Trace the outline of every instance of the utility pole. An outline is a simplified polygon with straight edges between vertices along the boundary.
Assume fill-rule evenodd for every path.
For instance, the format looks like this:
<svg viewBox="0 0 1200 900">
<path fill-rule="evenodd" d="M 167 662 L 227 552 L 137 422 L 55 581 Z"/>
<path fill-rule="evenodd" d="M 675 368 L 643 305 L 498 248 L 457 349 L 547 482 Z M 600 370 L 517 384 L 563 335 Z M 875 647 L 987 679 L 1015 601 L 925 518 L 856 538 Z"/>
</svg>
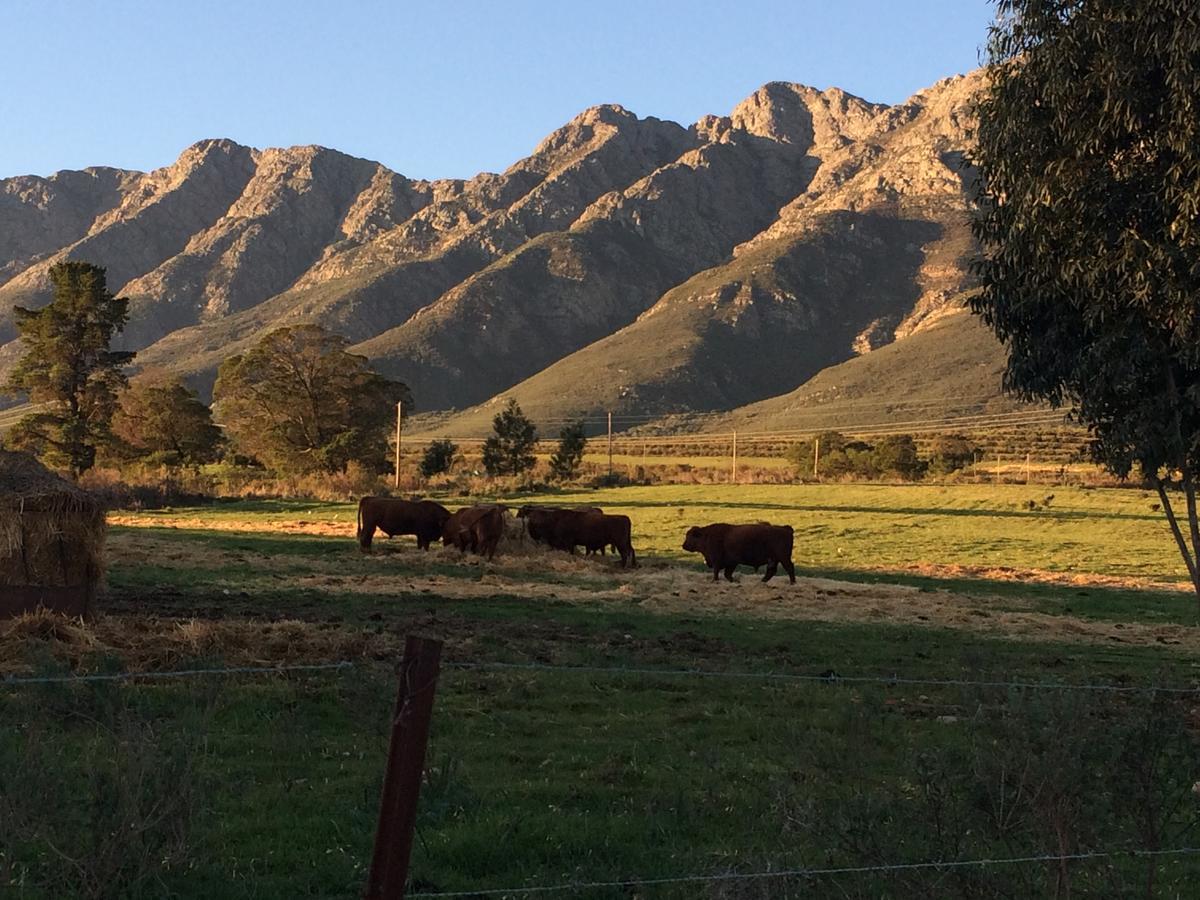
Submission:
<svg viewBox="0 0 1200 900">
<path fill-rule="evenodd" d="M 607 444 L 608 466 L 608 475 L 611 477 L 613 470 L 613 464 L 612 460 L 613 450 L 612 419 L 612 414 L 610 410 L 607 414 Z"/>
<path fill-rule="evenodd" d="M 737 433 L 734 429 L 732 437 L 732 482 L 737 483 Z"/>
<path fill-rule="evenodd" d="M 819 478 L 818 470 L 819 466 L 819 438 L 814 438 L 814 462 L 813 471 L 814 479 Z"/>
<path fill-rule="evenodd" d="M 403 401 L 398 401 L 397 406 L 395 459 L 394 462 L 395 471 L 394 480 L 394 486 L 397 490 L 400 485 L 400 470 L 402 430 Z"/>
<path fill-rule="evenodd" d="M 1027 452 L 1025 464 L 1025 483 L 1027 486 L 1030 482 L 1031 454 Z"/>
</svg>

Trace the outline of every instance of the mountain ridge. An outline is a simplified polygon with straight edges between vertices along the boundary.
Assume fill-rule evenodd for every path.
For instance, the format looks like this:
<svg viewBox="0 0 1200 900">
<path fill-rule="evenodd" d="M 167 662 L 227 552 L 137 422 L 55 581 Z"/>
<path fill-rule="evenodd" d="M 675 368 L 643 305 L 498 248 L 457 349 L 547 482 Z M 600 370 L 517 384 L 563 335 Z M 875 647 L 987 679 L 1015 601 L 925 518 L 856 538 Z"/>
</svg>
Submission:
<svg viewBox="0 0 1200 900">
<path fill-rule="evenodd" d="M 138 364 L 178 371 L 207 396 L 218 364 L 273 328 L 313 320 L 345 335 L 383 372 L 407 380 L 423 410 L 472 409 L 511 393 L 538 413 L 558 417 L 601 408 L 650 414 L 728 409 L 787 394 L 824 369 L 917 333 L 947 316 L 970 281 L 969 191 L 973 175 L 967 165 L 972 99 L 984 82 L 980 71 L 940 81 L 893 107 L 840 91 L 778 81 L 764 84 L 724 115 L 705 115 L 689 126 L 634 114 L 615 103 L 588 107 L 506 170 L 465 179 L 413 180 L 373 162 L 319 146 L 254 149 L 224 138 L 196 142 L 171 165 L 146 173 L 101 168 L 0 180 L 0 342 L 0 372 L 16 358 L 10 308 L 47 302 L 47 268 L 62 259 L 86 259 L 108 267 L 110 287 L 131 299 L 131 319 L 120 346 L 138 351 Z"/>
</svg>

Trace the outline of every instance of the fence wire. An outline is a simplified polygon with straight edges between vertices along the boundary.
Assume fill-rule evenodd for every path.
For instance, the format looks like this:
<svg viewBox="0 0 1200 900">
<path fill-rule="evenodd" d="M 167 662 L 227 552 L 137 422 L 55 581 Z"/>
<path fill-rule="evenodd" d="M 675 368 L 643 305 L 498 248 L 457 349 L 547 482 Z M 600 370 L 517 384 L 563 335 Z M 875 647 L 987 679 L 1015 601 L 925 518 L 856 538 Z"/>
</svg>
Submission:
<svg viewBox="0 0 1200 900">
<path fill-rule="evenodd" d="M 312 664 L 295 664 L 276 666 L 211 668 L 159 671 L 151 671 L 52 676 L 10 676 L 0 679 L 0 687 L 48 684 L 131 681 L 136 680 L 153 680 L 243 674 L 257 675 L 338 670 L 354 667 L 352 660 Z"/>
<path fill-rule="evenodd" d="M 927 677 L 897 674 L 885 675 L 842 675 L 832 671 L 818 674 L 585 665 L 562 665 L 539 663 L 444 661 L 441 668 L 465 671 L 544 672 L 622 677 L 693 677 L 707 679 L 754 680 L 769 682 L 838 685 L 867 685 L 929 687 L 971 687 L 996 689 L 1077 691 L 1125 694 L 1160 693 L 1176 695 L 1200 694 L 1200 686 L 1166 685 L 1122 685 L 1107 683 L 1094 683 Z M 320 663 L 271 666 L 252 666 L 51 676 L 8 676 L 0 679 L 0 687 L 17 687 L 30 685 L 136 681 L 233 675 L 264 675 L 345 670 L 363 665 L 350 659 Z"/>
<path fill-rule="evenodd" d="M 1071 854 L 1048 854 L 1017 857 L 937 861 L 823 868 L 784 869 L 745 873 L 724 873 L 640 879 L 615 879 L 610 881 L 568 882 L 552 885 L 442 892 L 410 892 L 405 896 L 427 898 L 482 897 L 575 892 L 592 889 L 660 886 L 710 882 L 720 882 L 791 878 L 809 878 L 922 870 L 946 870 L 1050 862 L 1081 861 L 1127 857 L 1153 857 L 1180 856 L 1200 854 L 1200 848 L 1187 847 L 1161 850 L 1122 849 L 1101 851 L 1089 851 Z"/>
</svg>

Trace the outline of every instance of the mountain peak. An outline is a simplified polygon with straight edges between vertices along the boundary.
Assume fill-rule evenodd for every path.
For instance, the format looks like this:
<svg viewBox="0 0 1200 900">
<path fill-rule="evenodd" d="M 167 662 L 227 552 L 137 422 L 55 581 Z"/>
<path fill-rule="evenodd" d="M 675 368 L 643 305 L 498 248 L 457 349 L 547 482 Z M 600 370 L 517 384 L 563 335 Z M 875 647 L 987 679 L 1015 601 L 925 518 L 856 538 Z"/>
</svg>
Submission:
<svg viewBox="0 0 1200 900">
<path fill-rule="evenodd" d="M 730 116 L 733 126 L 759 136 L 807 148 L 811 147 L 824 148 L 841 146 L 850 140 L 859 138 L 867 131 L 871 120 L 887 107 L 883 104 L 873 104 L 838 88 L 821 90 L 802 84 L 773 80 L 765 84 L 736 106 Z"/>
</svg>

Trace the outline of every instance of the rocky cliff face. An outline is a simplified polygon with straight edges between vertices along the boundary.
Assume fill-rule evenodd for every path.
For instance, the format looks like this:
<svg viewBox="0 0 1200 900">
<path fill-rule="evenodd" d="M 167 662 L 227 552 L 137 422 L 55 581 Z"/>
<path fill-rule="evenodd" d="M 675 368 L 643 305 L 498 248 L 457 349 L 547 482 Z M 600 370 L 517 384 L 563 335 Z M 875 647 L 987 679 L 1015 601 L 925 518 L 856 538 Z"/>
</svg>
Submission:
<svg viewBox="0 0 1200 900">
<path fill-rule="evenodd" d="M 982 79 L 977 73 L 939 83 L 892 108 L 840 92 L 781 82 L 766 84 L 724 116 L 706 116 L 688 128 L 605 105 L 586 110 L 504 172 L 461 180 L 413 181 L 374 163 L 319 147 L 256 150 L 222 139 L 189 147 L 173 165 L 147 174 L 98 169 L 0 181 L 0 342 L 13 338 L 10 307 L 47 302 L 47 268 L 60 259 L 85 259 L 108 267 L 110 287 L 131 298 L 131 320 L 121 343 L 139 351 L 139 363 L 176 369 L 207 389 L 220 362 L 274 327 L 315 320 L 350 337 L 382 370 L 408 380 L 422 409 L 470 406 L 508 390 L 539 411 L 564 415 L 594 407 L 643 412 L 730 407 L 793 390 L 815 371 L 924 329 L 950 309 L 967 283 L 969 173 L 961 162 L 969 140 L 970 102 Z M 0 347 L 0 369 L 18 348 Z"/>
</svg>

